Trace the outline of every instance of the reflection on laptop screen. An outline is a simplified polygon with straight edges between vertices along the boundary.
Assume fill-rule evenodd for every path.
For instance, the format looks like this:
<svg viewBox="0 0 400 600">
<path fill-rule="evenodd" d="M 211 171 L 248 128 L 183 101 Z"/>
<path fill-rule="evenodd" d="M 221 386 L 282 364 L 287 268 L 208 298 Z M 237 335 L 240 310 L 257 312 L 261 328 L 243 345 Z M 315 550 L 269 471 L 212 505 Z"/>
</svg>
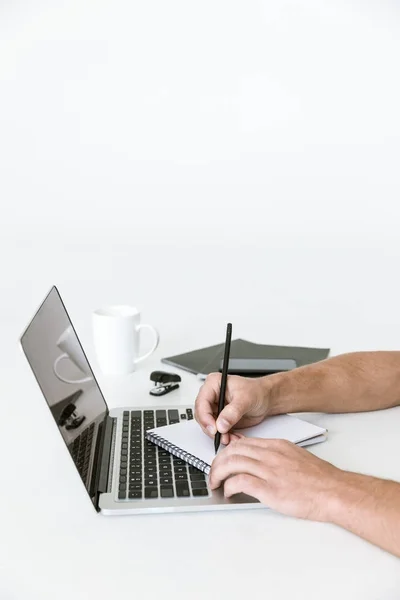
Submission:
<svg viewBox="0 0 400 600">
<path fill-rule="evenodd" d="M 44 396 L 84 483 L 94 502 L 94 498 L 91 489 L 94 484 L 93 467 L 97 438 L 108 409 L 57 289 L 53 287 L 39 309 L 21 338 L 21 345 Z"/>
</svg>

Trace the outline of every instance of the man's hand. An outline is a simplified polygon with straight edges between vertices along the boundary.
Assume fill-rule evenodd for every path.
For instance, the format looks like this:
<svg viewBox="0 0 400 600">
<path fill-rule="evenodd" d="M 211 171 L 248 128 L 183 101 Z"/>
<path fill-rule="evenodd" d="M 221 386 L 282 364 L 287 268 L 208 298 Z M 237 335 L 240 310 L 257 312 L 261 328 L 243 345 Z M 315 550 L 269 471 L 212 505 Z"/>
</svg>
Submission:
<svg viewBox="0 0 400 600">
<path fill-rule="evenodd" d="M 213 437 L 217 430 L 222 434 L 221 439 L 222 444 L 227 445 L 231 438 L 228 432 L 235 427 L 240 428 L 253 426 L 261 422 L 269 413 L 270 402 L 268 396 L 268 388 L 266 382 L 266 378 L 254 379 L 235 376 L 228 376 L 225 402 L 225 406 L 216 420 L 221 380 L 221 374 L 215 373 L 208 376 L 199 393 L 195 405 L 195 417 L 205 433 Z"/>
<path fill-rule="evenodd" d="M 287 515 L 320 521 L 326 521 L 335 491 L 344 473 L 330 464 L 316 457 L 306 450 L 284 440 L 268 440 L 243 437 L 233 441 L 217 455 L 212 464 L 209 483 L 212 489 L 218 488 L 224 481 L 224 493 L 226 497 L 242 492 L 255 498 L 269 507 Z"/>
<path fill-rule="evenodd" d="M 255 498 L 269 507 L 287 515 L 317 521 L 329 522 L 340 526 L 400 557 L 400 483 L 341 470 L 311 454 L 306 450 L 284 440 L 267 440 L 242 437 L 233 441 L 217 455 L 212 464 L 209 482 L 212 490 L 224 483 L 224 493 L 226 497 L 242 492 Z"/>
</svg>

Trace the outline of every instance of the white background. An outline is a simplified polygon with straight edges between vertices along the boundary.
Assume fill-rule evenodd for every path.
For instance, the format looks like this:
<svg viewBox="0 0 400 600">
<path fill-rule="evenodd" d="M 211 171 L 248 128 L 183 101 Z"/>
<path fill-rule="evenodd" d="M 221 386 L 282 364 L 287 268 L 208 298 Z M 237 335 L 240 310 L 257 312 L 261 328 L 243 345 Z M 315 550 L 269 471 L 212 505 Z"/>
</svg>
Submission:
<svg viewBox="0 0 400 600">
<path fill-rule="evenodd" d="M 226 320 L 233 320 L 235 335 L 261 342 L 330 346 L 332 353 L 358 349 L 399 349 L 399 287 L 400 31 L 400 9 L 396 1 L 212 1 L 4 0 L 0 6 L 0 286 L 2 413 L 0 445 L 7 492 L 2 509 L 1 599 L 91 598 L 126 593 L 135 577 L 144 587 L 154 564 L 160 580 L 152 584 L 157 591 L 174 580 L 178 597 L 203 597 L 217 589 L 239 597 L 248 586 L 259 595 L 263 581 L 276 600 L 295 593 L 303 597 L 394 598 L 400 586 L 398 561 L 334 528 L 284 519 L 270 513 L 163 517 L 109 520 L 91 513 L 17 344 L 18 336 L 49 287 L 58 284 L 91 359 L 95 361 L 91 339 L 90 312 L 100 304 L 127 301 L 142 310 L 143 319 L 160 328 L 161 343 L 153 362 L 146 363 L 127 383 L 104 384 L 110 404 L 148 402 L 148 372 L 162 356 L 222 341 Z M 156 569 L 158 552 L 150 542 L 157 534 L 164 543 L 174 539 L 182 559 L 165 557 Z M 197 383 L 185 378 L 180 395 L 182 402 L 193 402 Z M 204 569 L 191 584 L 192 561 Z M 18 431 L 16 450 L 9 452 L 12 430 Z M 224 573 L 212 575 L 222 552 Z M 245 565 L 238 581 L 230 579 L 228 564 L 236 574 Z M 380 475 L 400 476 L 394 465 Z M 134 399 L 124 397 L 125 389 L 135 390 Z M 383 588 L 374 588 L 374 569 Z M 383 450 L 375 467 L 385 463 Z"/>
</svg>

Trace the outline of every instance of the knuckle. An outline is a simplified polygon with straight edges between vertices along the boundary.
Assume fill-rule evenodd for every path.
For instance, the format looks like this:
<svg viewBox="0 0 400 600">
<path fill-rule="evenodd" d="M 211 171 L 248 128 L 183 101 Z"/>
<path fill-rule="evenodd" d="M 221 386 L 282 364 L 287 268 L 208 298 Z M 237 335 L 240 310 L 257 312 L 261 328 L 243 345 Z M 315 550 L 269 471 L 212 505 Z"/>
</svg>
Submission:
<svg viewBox="0 0 400 600">
<path fill-rule="evenodd" d="M 238 421 L 242 415 L 240 408 L 237 404 L 229 404 L 226 408 L 226 416 L 235 421 Z"/>
<path fill-rule="evenodd" d="M 239 463 L 240 457 L 235 451 L 234 453 L 230 453 L 227 457 L 226 460 L 229 467 L 233 467 Z"/>
<path fill-rule="evenodd" d="M 290 443 L 288 440 L 282 439 L 277 439 L 273 441 L 273 445 L 275 449 L 280 450 L 284 450 L 289 447 L 290 447 Z"/>
<path fill-rule="evenodd" d="M 204 386 L 208 384 L 213 384 L 218 381 L 219 381 L 220 377 L 220 374 L 215 372 L 208 374 L 203 385 Z"/>
<path fill-rule="evenodd" d="M 240 488 L 248 487 L 246 486 L 250 483 L 250 479 L 249 475 L 245 474 L 239 474 L 237 477 L 237 483 Z"/>
<path fill-rule="evenodd" d="M 226 449 L 229 454 L 235 453 L 237 452 L 239 447 L 240 447 L 240 441 L 236 439 L 233 439 L 229 444 Z"/>
</svg>

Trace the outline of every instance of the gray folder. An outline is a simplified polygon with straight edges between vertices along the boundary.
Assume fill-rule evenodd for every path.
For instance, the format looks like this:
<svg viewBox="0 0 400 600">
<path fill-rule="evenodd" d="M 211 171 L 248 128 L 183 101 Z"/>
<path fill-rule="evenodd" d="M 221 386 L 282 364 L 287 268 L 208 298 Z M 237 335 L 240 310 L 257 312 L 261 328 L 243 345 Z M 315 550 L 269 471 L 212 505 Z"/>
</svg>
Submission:
<svg viewBox="0 0 400 600">
<path fill-rule="evenodd" d="M 328 357 L 330 349 L 256 344 L 242 339 L 236 339 L 231 342 L 230 358 L 285 359 L 295 359 L 297 367 L 320 361 Z M 163 363 L 200 375 L 206 375 L 210 373 L 219 371 L 220 362 L 223 357 L 224 349 L 224 343 L 173 356 L 162 359 Z"/>
</svg>

